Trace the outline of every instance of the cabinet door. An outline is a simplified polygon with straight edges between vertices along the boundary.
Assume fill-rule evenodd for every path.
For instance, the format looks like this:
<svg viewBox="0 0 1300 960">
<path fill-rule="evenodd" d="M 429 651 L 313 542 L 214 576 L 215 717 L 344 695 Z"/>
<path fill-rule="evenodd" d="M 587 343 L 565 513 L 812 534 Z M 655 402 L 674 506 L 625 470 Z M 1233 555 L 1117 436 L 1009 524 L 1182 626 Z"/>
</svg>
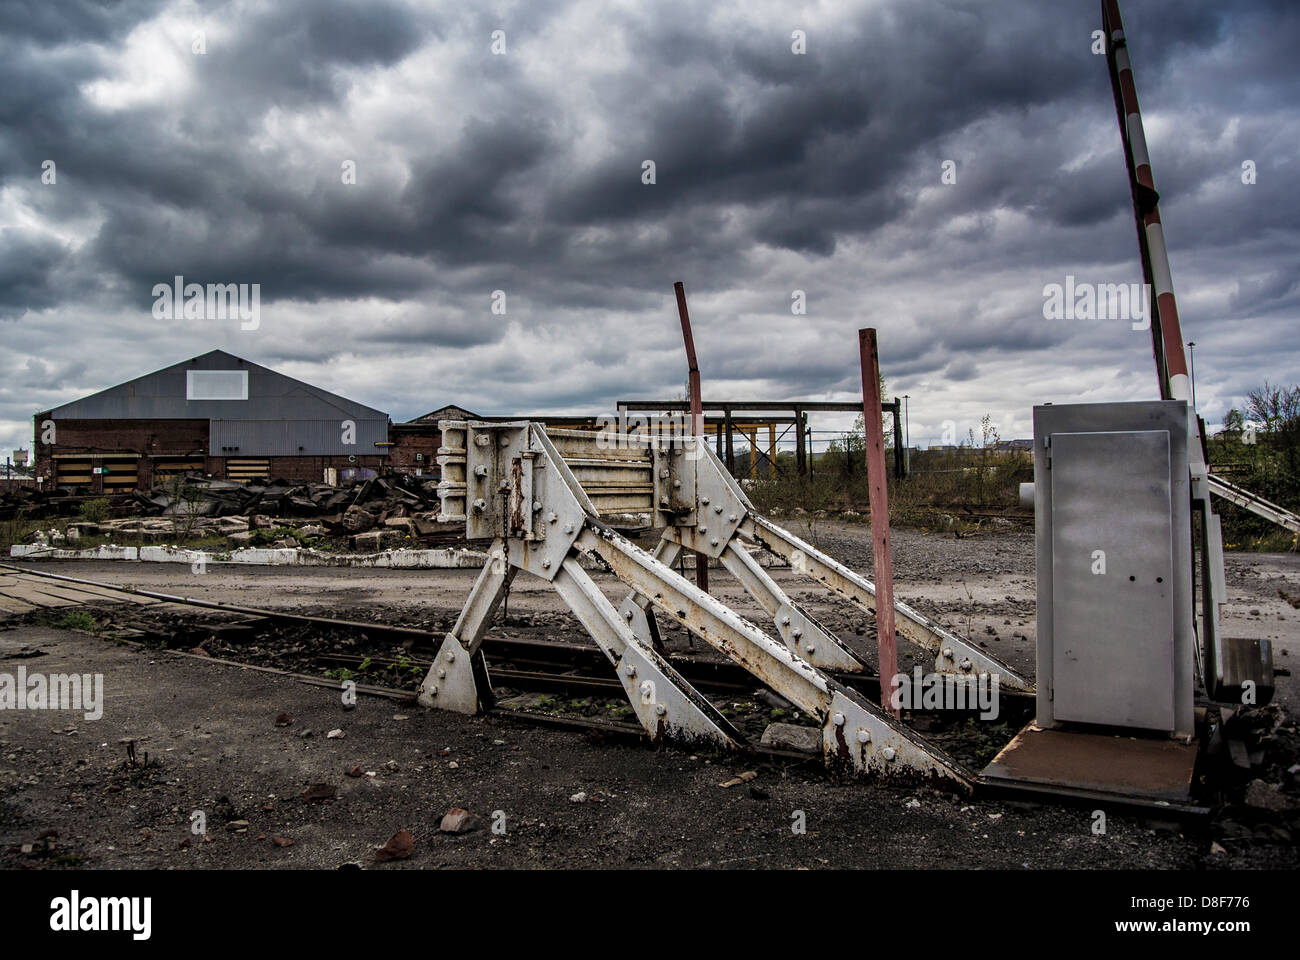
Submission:
<svg viewBox="0 0 1300 960">
<path fill-rule="evenodd" d="M 1171 490 L 1169 437 L 1166 431 L 1053 433 L 1050 440 L 1052 506 L 1053 634 L 1053 713 L 1057 719 L 1164 730 L 1174 730 L 1174 634 Z"/>
</svg>

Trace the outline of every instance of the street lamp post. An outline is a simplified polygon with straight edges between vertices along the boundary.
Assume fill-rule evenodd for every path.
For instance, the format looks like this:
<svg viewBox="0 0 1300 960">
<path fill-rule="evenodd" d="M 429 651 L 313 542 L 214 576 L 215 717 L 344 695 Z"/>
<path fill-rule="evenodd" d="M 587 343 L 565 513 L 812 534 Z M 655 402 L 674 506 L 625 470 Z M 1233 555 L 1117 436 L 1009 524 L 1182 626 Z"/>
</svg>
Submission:
<svg viewBox="0 0 1300 960">
<path fill-rule="evenodd" d="M 1195 341 L 1190 341 L 1186 344 L 1189 348 L 1190 354 L 1189 363 L 1190 367 L 1193 409 L 1196 410 L 1196 386 L 1194 356 L 1194 349 L 1196 345 Z"/>
</svg>

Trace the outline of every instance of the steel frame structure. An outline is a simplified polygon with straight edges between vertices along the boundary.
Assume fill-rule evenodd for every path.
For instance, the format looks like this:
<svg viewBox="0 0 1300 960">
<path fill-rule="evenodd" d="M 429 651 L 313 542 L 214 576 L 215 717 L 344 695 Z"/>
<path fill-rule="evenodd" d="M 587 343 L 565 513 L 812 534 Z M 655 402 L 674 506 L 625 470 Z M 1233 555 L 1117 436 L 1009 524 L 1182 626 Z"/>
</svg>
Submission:
<svg viewBox="0 0 1300 960">
<path fill-rule="evenodd" d="M 733 436 L 736 431 L 750 438 L 751 452 L 757 443 L 752 427 L 791 422 L 795 429 L 796 470 L 801 475 L 809 474 L 814 457 L 807 431 L 809 412 L 847 412 L 862 413 L 861 404 L 849 401 L 753 401 L 723 400 L 701 402 L 704 413 L 714 411 L 721 416 L 706 417 L 706 424 L 720 424 L 714 434 L 717 445 L 717 454 L 734 474 L 736 467 L 733 449 Z M 619 400 L 616 405 L 621 422 L 627 422 L 640 414 L 690 409 L 690 400 Z M 901 417 L 902 401 L 896 396 L 892 401 L 880 403 L 881 411 L 892 416 L 895 457 L 894 476 L 902 480 L 907 474 L 905 462 L 900 452 L 904 449 Z M 769 463 L 774 459 L 768 454 Z"/>
<path fill-rule="evenodd" d="M 760 515 L 702 437 L 552 430 L 534 422 L 442 421 L 440 521 L 465 523 L 467 539 L 491 541 L 488 559 L 418 692 L 421 704 L 473 714 L 491 704 L 491 688 L 480 650 L 485 632 L 513 577 L 521 570 L 550 582 L 611 662 L 640 724 L 652 740 L 701 741 L 722 748 L 738 748 L 744 739 L 658 652 L 658 615 L 672 619 L 822 724 L 826 763 L 862 772 L 908 771 L 968 787 L 973 777 L 962 765 L 824 670 L 866 671 L 866 661 L 808 614 L 758 563 L 750 548 L 765 548 L 863 610 L 875 614 L 875 587 L 871 582 Z M 995 673 L 1000 685 L 1029 691 L 1029 682 L 994 656 L 949 632 L 905 604 L 895 602 L 900 635 L 935 656 L 935 671 L 971 677 Z M 683 548 L 719 561 L 771 619 L 761 628 L 671 569 Z M 642 549 L 604 523 L 602 513 L 647 512 L 664 531 L 653 552 Z M 629 589 L 619 607 L 605 595 L 585 568 L 583 556 L 594 557 Z"/>
</svg>

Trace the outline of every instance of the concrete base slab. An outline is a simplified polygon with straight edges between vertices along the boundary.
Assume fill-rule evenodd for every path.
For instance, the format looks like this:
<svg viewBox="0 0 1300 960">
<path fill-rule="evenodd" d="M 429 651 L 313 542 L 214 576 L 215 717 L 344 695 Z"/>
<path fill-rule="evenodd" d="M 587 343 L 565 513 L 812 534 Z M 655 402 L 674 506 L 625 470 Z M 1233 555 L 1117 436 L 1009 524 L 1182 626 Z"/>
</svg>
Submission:
<svg viewBox="0 0 1300 960">
<path fill-rule="evenodd" d="M 1198 745 L 1165 739 L 1059 729 L 1041 729 L 1031 724 L 1020 732 L 983 771 L 980 777 L 990 782 L 1027 785 L 1179 803 L 1188 801 Z"/>
</svg>

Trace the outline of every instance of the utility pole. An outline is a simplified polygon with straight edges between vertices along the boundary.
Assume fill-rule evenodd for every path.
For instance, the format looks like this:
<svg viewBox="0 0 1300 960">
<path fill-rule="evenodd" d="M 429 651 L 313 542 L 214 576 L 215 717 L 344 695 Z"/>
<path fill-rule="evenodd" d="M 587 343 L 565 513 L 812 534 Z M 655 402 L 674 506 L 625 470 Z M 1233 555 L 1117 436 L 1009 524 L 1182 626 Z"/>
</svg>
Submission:
<svg viewBox="0 0 1300 960">
<path fill-rule="evenodd" d="M 1195 341 L 1189 341 L 1187 345 L 1190 353 L 1189 360 L 1191 384 L 1192 402 L 1194 412 L 1196 408 L 1196 385 L 1194 359 L 1194 349 L 1196 345 Z"/>
</svg>

